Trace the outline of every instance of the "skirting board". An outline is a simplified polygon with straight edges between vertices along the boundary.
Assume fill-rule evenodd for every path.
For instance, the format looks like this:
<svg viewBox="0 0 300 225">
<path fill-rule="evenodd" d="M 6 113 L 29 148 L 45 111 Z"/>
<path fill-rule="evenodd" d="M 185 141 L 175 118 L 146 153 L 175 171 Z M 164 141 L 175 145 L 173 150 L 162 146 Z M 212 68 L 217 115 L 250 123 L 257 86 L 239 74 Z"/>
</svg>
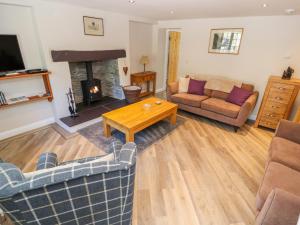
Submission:
<svg viewBox="0 0 300 225">
<path fill-rule="evenodd" d="M 46 126 L 55 122 L 55 118 L 54 117 L 50 117 L 50 118 L 43 120 L 32 123 L 28 125 L 23 126 L 21 127 L 6 131 L 0 133 L 0 140 L 2 140 L 18 135 L 32 130 L 37 129 L 41 127 Z"/>
</svg>

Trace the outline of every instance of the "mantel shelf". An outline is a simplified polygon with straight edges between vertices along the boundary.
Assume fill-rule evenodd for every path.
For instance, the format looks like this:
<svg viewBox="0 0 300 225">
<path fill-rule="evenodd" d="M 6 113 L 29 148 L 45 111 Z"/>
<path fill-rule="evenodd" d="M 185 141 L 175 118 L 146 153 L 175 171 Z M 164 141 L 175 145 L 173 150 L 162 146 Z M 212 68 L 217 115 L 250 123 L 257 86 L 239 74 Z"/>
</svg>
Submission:
<svg viewBox="0 0 300 225">
<path fill-rule="evenodd" d="M 0 105 L 0 109 L 2 109 L 27 103 L 34 102 L 42 100 L 48 100 L 50 103 L 53 99 L 53 95 L 51 86 L 49 78 L 49 74 L 51 74 L 51 72 L 44 72 L 42 73 L 36 73 L 32 74 L 26 73 L 22 73 L 4 76 L 2 77 L 0 77 L 0 81 L 8 80 L 13 79 L 27 78 L 41 76 L 43 79 L 44 84 L 46 93 L 42 96 L 27 96 L 28 100 L 26 101 L 17 102 L 13 104 Z"/>
</svg>

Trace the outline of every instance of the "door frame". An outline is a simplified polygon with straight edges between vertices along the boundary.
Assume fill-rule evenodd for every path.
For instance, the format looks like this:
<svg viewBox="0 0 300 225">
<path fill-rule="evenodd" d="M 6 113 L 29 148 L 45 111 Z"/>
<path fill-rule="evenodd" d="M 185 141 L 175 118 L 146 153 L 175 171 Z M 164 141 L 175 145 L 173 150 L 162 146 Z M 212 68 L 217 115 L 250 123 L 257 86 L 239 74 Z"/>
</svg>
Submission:
<svg viewBox="0 0 300 225">
<path fill-rule="evenodd" d="M 166 90 L 167 88 L 168 69 L 169 50 L 169 44 L 170 40 L 169 39 L 170 35 L 169 33 L 173 31 L 178 32 L 180 32 L 182 36 L 182 29 L 180 28 L 173 28 L 171 29 L 166 29 L 165 42 L 165 47 L 164 60 L 163 77 L 163 90 Z"/>
</svg>

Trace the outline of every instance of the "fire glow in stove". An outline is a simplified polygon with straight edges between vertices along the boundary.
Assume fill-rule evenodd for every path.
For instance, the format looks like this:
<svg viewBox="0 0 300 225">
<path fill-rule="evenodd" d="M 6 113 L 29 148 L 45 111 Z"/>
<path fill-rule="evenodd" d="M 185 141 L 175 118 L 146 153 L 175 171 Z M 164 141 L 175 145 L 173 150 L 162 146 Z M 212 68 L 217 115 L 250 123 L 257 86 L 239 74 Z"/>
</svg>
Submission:
<svg viewBox="0 0 300 225">
<path fill-rule="evenodd" d="M 93 102 L 101 100 L 102 98 L 101 80 L 97 79 L 94 79 L 93 76 L 92 62 L 86 62 L 87 78 L 87 80 L 85 80 L 81 81 L 82 90 L 83 94 L 83 100 L 86 105 L 90 105 Z"/>
</svg>

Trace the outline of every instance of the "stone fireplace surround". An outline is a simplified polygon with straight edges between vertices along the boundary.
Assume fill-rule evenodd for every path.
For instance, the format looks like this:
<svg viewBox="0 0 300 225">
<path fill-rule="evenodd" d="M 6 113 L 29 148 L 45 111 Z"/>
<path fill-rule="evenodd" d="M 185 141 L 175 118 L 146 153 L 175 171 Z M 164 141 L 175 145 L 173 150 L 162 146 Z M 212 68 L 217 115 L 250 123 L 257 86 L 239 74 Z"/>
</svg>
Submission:
<svg viewBox="0 0 300 225">
<path fill-rule="evenodd" d="M 76 95 L 76 104 L 82 102 L 82 92 L 80 82 L 81 79 L 86 79 L 86 75 L 85 62 L 93 62 L 93 68 L 94 78 L 97 79 L 102 80 L 103 95 L 112 96 L 114 100 L 120 101 L 114 103 L 115 106 L 120 107 L 124 104 L 124 100 L 117 100 L 119 99 L 124 99 L 122 89 L 120 85 L 126 85 L 128 82 L 128 78 L 122 69 L 123 67 L 127 65 L 126 51 L 122 49 L 120 50 L 87 51 L 73 51 L 69 50 L 55 51 L 51 51 L 53 63 L 59 67 L 63 66 L 69 75 L 65 73 L 66 81 L 64 85 L 66 92 L 69 87 L 76 88 L 78 92 Z M 60 96 L 61 98 L 56 99 L 63 109 L 65 111 L 57 121 L 58 124 L 70 132 L 75 132 L 80 129 L 95 123 L 101 121 L 100 115 L 105 112 L 98 113 L 96 117 L 92 118 L 77 125 L 71 127 L 61 120 L 70 116 L 66 109 L 68 107 L 66 99 L 62 98 L 65 94 Z M 103 100 L 104 104 L 107 100 L 112 98 L 111 97 L 105 97 Z M 56 64 L 56 62 L 61 62 L 63 63 Z M 66 104 L 60 104 L 64 102 Z M 80 122 L 82 120 L 81 116 Z"/>
<path fill-rule="evenodd" d="M 124 98 L 122 89 L 120 85 L 120 81 L 119 74 L 118 64 L 117 60 L 107 60 L 100 62 L 92 62 L 93 72 L 93 78 L 101 80 L 101 84 L 102 92 L 103 96 L 107 96 L 119 99 L 123 99 Z M 86 66 L 84 62 L 70 62 L 69 64 L 71 76 L 72 86 L 73 91 L 76 104 L 79 104 L 83 102 L 83 96 L 81 84 L 81 81 L 87 79 L 87 75 Z"/>
</svg>

